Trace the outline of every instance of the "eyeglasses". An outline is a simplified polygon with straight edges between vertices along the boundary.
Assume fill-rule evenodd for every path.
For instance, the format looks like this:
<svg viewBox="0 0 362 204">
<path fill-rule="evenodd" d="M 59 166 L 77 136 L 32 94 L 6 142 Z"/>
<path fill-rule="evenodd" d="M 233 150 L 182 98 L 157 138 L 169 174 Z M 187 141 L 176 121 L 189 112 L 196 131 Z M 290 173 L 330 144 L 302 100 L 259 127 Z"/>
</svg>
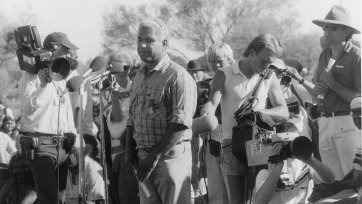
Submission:
<svg viewBox="0 0 362 204">
<path fill-rule="evenodd" d="M 341 29 L 345 30 L 345 27 L 341 26 L 335 26 L 337 25 L 330 26 L 332 25 L 326 26 L 325 24 L 322 28 L 323 31 L 331 31 L 335 32 L 336 31 L 339 29 Z"/>
</svg>

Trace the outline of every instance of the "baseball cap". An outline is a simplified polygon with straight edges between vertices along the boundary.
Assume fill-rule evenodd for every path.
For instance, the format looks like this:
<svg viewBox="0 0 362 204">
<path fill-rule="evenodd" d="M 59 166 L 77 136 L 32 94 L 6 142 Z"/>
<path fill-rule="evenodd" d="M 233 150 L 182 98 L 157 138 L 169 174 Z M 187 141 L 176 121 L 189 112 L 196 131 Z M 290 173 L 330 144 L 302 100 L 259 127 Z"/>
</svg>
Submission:
<svg viewBox="0 0 362 204">
<path fill-rule="evenodd" d="M 44 47 L 48 47 L 52 44 L 59 44 L 64 46 L 70 49 L 75 49 L 73 50 L 79 49 L 79 48 L 70 42 L 66 34 L 59 32 L 53 32 L 46 36 L 46 38 L 44 40 L 43 45 Z"/>
</svg>

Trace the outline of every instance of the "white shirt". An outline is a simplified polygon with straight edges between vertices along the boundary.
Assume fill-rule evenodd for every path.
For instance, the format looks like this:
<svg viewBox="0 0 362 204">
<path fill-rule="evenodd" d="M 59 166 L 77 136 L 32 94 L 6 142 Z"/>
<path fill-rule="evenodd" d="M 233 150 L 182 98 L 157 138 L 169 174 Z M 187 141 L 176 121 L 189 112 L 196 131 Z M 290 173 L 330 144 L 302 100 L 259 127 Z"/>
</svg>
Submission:
<svg viewBox="0 0 362 204">
<path fill-rule="evenodd" d="M 294 187 L 277 187 L 268 204 L 287 204 L 308 203 L 307 199 L 312 189 L 311 187 L 312 183 L 311 177 L 309 173 L 309 169 L 310 167 L 301 161 L 296 159 L 288 159 L 284 161 L 283 168 L 281 172 L 280 178 L 282 178 L 284 183 L 290 184 Z M 260 189 L 270 175 L 270 171 L 263 168 L 258 174 L 256 178 L 255 189 Z"/>
<path fill-rule="evenodd" d="M 0 163 L 7 164 L 9 164 L 11 157 L 17 150 L 15 146 L 15 142 L 6 134 L 2 132 L 0 132 Z"/>
<path fill-rule="evenodd" d="M 299 111 L 300 111 L 298 115 L 297 115 L 290 113 L 290 117 L 288 118 L 288 122 L 291 122 L 296 125 L 300 133 L 300 135 L 305 136 L 311 139 L 311 130 L 308 124 L 308 116 L 306 110 L 301 106 L 301 102 L 304 104 L 307 102 L 312 103 L 312 98 L 308 91 L 301 85 L 294 80 L 292 80 L 293 87 L 294 87 L 296 92 L 300 98 L 301 100 L 302 101 L 300 101 L 296 95 L 292 93 L 291 88 L 292 87 L 283 87 L 282 85 L 282 91 L 287 103 L 288 107 L 292 104 L 296 104 L 298 107 Z"/>
<path fill-rule="evenodd" d="M 61 97 L 60 97 L 66 88 L 66 84 L 65 80 L 59 81 L 57 82 L 53 81 L 47 84 L 44 88 L 40 87 L 40 81 L 37 75 L 32 74 L 25 72 L 20 83 L 21 109 L 21 127 L 23 132 L 37 132 L 49 134 L 56 134 L 69 132 L 76 133 L 72 109 L 68 92 Z"/>
<path fill-rule="evenodd" d="M 222 123 L 222 135 L 221 140 L 232 139 L 232 128 L 237 125 L 234 115 L 235 112 L 240 106 L 251 94 L 259 79 L 259 75 L 255 74 L 250 80 L 240 71 L 239 67 L 239 63 L 234 63 L 231 67 L 223 69 L 218 69 L 225 73 L 224 91 L 222 95 L 221 101 Z M 277 80 L 275 74 L 273 73 L 270 79 L 264 80 L 261 84 L 257 98 L 260 100 L 254 109 L 265 109 L 266 105 L 266 101 L 272 78 L 276 78 L 274 79 Z"/>
<path fill-rule="evenodd" d="M 85 164 L 84 169 L 84 185 L 85 197 L 86 201 L 90 201 L 100 199 L 104 199 L 105 197 L 105 186 L 103 176 L 103 170 L 101 165 L 97 162 L 91 158 L 85 155 L 84 160 Z M 69 171 L 68 175 L 67 184 L 66 203 L 77 203 L 79 195 L 79 185 L 73 185 L 72 183 L 71 174 Z M 76 202 L 71 202 L 74 201 Z"/>
</svg>

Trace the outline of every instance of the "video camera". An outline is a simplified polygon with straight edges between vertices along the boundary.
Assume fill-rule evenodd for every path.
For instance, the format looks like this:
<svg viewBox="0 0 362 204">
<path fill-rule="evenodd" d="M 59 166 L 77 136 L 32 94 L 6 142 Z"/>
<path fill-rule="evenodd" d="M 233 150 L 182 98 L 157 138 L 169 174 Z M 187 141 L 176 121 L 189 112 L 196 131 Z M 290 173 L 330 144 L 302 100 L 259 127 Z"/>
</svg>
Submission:
<svg viewBox="0 0 362 204">
<path fill-rule="evenodd" d="M 14 30 L 15 39 L 17 44 L 17 48 L 16 52 L 21 70 L 23 70 L 33 74 L 37 74 L 40 69 L 46 68 L 49 66 L 52 53 L 42 48 L 41 40 L 36 26 L 27 25 L 27 26 L 18 27 L 18 28 Z"/>
<path fill-rule="evenodd" d="M 296 127 L 293 123 L 288 122 L 277 125 L 273 127 L 273 131 L 262 131 L 255 135 L 255 138 L 246 142 L 246 154 L 247 158 L 248 166 L 255 166 L 262 165 L 270 163 L 277 163 L 283 160 L 290 158 L 294 156 L 301 158 L 308 159 L 312 155 L 313 149 L 311 141 L 306 137 L 300 135 Z M 272 146 L 277 143 L 282 143 L 282 149 L 279 155 L 269 156 L 269 152 Z"/>
<path fill-rule="evenodd" d="M 58 80 L 65 78 L 70 72 L 70 63 L 68 59 L 61 57 L 55 59 L 51 59 L 53 54 L 49 51 L 44 49 L 42 46 L 40 36 L 36 26 L 26 25 L 28 26 L 21 26 L 14 30 L 15 39 L 17 44 L 17 48 L 16 52 L 19 64 L 21 70 L 23 70 L 32 74 L 37 74 L 40 69 L 49 68 L 49 79 Z"/>
</svg>

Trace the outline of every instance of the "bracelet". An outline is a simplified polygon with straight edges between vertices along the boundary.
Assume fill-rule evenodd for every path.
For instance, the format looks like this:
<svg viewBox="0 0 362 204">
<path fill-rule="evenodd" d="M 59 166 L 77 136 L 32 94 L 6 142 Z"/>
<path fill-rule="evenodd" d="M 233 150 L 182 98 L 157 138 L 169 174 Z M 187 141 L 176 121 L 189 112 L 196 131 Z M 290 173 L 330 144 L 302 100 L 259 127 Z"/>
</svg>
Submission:
<svg viewBox="0 0 362 204">
<path fill-rule="evenodd" d="M 305 80 L 303 77 L 299 82 L 299 84 L 303 84 Z"/>
</svg>

